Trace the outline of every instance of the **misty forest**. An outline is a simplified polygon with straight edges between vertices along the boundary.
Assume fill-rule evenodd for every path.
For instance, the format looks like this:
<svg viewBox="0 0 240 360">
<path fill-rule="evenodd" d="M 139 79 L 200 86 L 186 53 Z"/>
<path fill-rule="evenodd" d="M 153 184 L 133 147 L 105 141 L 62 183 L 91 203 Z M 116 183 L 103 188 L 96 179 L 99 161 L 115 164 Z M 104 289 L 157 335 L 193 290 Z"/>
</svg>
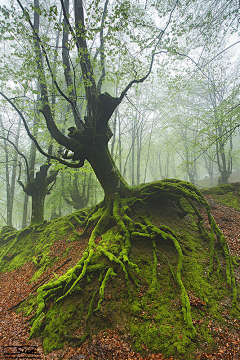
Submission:
<svg viewBox="0 0 240 360">
<path fill-rule="evenodd" d="M 27 358 L 50 359 L 126 360 L 183 359 L 240 359 L 240 80 L 240 1 L 234 0 L 0 0 L 0 280 L 0 359 L 17 359 L 24 353 Z"/>
</svg>

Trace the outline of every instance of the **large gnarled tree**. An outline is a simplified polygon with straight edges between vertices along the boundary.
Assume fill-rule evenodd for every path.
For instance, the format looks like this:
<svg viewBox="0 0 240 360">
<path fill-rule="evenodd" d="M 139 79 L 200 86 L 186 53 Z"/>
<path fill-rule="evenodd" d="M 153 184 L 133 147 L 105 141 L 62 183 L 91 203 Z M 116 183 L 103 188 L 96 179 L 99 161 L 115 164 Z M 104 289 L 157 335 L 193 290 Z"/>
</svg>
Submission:
<svg viewBox="0 0 240 360">
<path fill-rule="evenodd" d="M 85 291 L 87 272 L 100 274 L 99 287 L 91 294 L 86 322 L 85 333 L 77 343 L 84 341 L 89 334 L 89 319 L 93 311 L 99 310 L 104 299 L 104 292 L 107 282 L 121 271 L 123 271 L 128 290 L 130 282 L 139 287 L 138 266 L 130 260 L 131 240 L 141 239 L 151 241 L 153 254 L 152 280 L 148 290 L 153 294 L 155 290 L 157 279 L 157 254 L 156 241 L 160 238 L 171 243 L 176 251 L 178 262 L 174 279 L 179 288 L 184 318 L 189 332 L 189 338 L 194 338 L 197 333 L 192 321 L 190 301 L 181 276 L 184 255 L 178 237 L 169 227 L 163 225 L 156 227 L 147 216 L 137 213 L 136 205 L 152 201 L 164 202 L 167 198 L 175 203 L 180 210 L 179 214 L 183 216 L 187 213 L 180 201 L 184 198 L 195 215 L 200 232 L 211 244 L 209 275 L 213 270 L 213 259 L 219 257 L 214 249 L 214 237 L 218 240 L 226 261 L 227 283 L 233 287 L 234 305 L 237 301 L 237 293 L 231 257 L 226 241 L 212 217 L 209 206 L 200 192 L 192 184 L 178 180 L 165 180 L 132 188 L 129 187 L 118 170 L 108 149 L 108 143 L 111 137 L 109 121 L 114 111 L 121 103 L 131 87 L 145 81 L 151 73 L 158 48 L 177 8 L 178 0 L 171 4 L 171 8 L 166 7 L 165 24 L 153 40 L 140 48 L 140 52 L 151 47 L 148 68 L 144 76 L 136 77 L 125 86 L 119 97 L 113 97 L 107 92 L 101 93 L 102 85 L 106 75 L 105 43 L 104 32 L 108 9 L 108 0 L 105 0 L 99 24 L 99 47 L 94 57 L 89 51 L 88 32 L 85 22 L 83 0 L 74 0 L 74 23 L 70 15 L 68 0 L 61 0 L 61 6 L 64 17 L 62 39 L 62 57 L 67 90 L 61 89 L 52 69 L 46 48 L 46 44 L 42 41 L 39 26 L 39 15 L 42 11 L 37 0 L 34 3 L 34 23 L 21 2 L 17 0 L 32 29 L 37 70 L 41 93 L 39 110 L 44 117 L 48 131 L 56 142 L 66 149 L 62 158 L 45 153 L 35 139 L 38 150 L 46 156 L 56 160 L 67 166 L 78 168 L 83 167 L 85 160 L 89 162 L 103 189 L 105 196 L 104 201 L 94 207 L 88 214 L 82 213 L 73 216 L 78 225 L 84 228 L 82 236 L 87 234 L 87 230 L 91 229 L 88 245 L 83 255 L 74 268 L 69 270 L 55 281 L 45 284 L 38 289 L 38 306 L 35 319 L 31 331 L 31 335 L 38 334 L 46 309 L 46 302 L 54 296 L 57 304 L 78 289 Z M 59 129 L 54 119 L 49 99 L 49 87 L 46 72 L 51 74 L 57 94 L 71 106 L 75 125 L 69 128 L 68 136 L 64 135 Z M 84 90 L 86 103 L 85 112 L 81 113 L 78 105 L 79 90 L 76 86 L 77 81 L 81 83 Z M 202 216 L 197 208 L 196 203 L 204 207 L 208 215 L 211 231 L 209 235 L 204 228 Z M 99 235 L 116 226 L 118 234 L 108 242 L 99 241 Z M 116 5 L 116 14 L 127 22 L 128 1 Z M 80 69 L 71 62 L 71 52 L 74 44 Z M 7 99 L 21 115 L 29 135 L 33 139 L 24 117 L 11 100 Z M 98 55 L 101 56 L 97 67 L 93 66 Z M 137 74 L 133 62 L 131 74 Z M 113 27 L 108 31 L 114 31 Z M 135 207 L 135 215 L 132 214 Z"/>
</svg>

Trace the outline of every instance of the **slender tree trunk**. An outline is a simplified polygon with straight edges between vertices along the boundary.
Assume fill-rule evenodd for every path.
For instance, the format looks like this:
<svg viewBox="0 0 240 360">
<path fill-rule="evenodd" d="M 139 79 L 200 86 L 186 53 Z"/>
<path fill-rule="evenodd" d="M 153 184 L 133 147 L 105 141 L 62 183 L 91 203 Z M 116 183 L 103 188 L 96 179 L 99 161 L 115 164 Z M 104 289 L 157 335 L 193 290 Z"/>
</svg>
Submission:
<svg viewBox="0 0 240 360">
<path fill-rule="evenodd" d="M 119 170 L 122 175 L 122 151 L 121 136 L 121 126 L 120 115 L 118 111 L 118 126 L 119 138 L 118 142 L 119 154 Z"/>
<path fill-rule="evenodd" d="M 141 162 L 142 144 L 142 139 L 143 125 L 141 120 L 141 126 L 138 127 L 137 136 L 137 185 L 141 184 L 140 183 L 140 170 Z"/>
<path fill-rule="evenodd" d="M 15 189 L 16 179 L 17 165 L 18 153 L 16 149 L 13 150 L 12 166 L 10 166 L 7 141 L 7 136 L 4 140 L 5 160 L 6 185 L 7 203 L 7 226 L 13 227 L 13 209 L 14 199 Z M 21 119 L 19 117 L 18 127 L 16 133 L 15 141 L 14 144 L 17 149 L 19 140 L 21 123 Z M 4 136 L 4 128 L 1 117 L 0 115 L 0 123 L 2 128 L 2 132 Z"/>
<path fill-rule="evenodd" d="M 12 224 L 13 208 L 14 198 L 16 181 L 17 165 L 18 153 L 15 148 L 14 153 L 13 164 L 12 168 L 12 172 L 10 188 L 10 202 L 9 219 L 9 223 Z M 17 130 L 15 144 L 16 148 L 18 148 L 19 139 L 20 135 L 21 122 L 21 118 L 19 118 L 18 128 Z M 11 224 L 10 226 L 12 226 Z"/>
<path fill-rule="evenodd" d="M 132 149 L 131 166 L 131 181 L 133 187 L 135 184 L 135 147 L 136 129 L 136 118 L 135 120 L 134 115 L 131 116 L 133 117 L 132 124 Z"/>
<path fill-rule="evenodd" d="M 24 202 L 23 209 L 22 224 L 22 228 L 23 228 L 27 227 L 27 223 L 28 209 L 28 196 L 25 192 L 24 195 Z"/>
<path fill-rule="evenodd" d="M 165 167 L 165 178 L 168 178 L 169 176 L 169 148 L 167 148 L 167 157 Z"/>
<path fill-rule="evenodd" d="M 153 123 L 151 129 L 151 131 L 150 132 L 148 145 L 147 158 L 145 167 L 144 180 L 143 179 L 144 183 L 146 181 L 147 171 L 148 164 L 149 160 L 150 154 L 151 141 L 153 129 Z M 160 160 L 160 155 L 159 157 L 159 162 Z"/>
</svg>

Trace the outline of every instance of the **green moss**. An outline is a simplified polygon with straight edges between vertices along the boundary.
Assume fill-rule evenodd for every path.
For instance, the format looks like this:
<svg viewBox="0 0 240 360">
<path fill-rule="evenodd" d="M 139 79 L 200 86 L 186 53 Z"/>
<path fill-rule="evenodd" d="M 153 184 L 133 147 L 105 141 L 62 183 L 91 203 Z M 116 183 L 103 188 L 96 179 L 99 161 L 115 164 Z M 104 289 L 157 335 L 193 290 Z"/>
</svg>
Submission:
<svg viewBox="0 0 240 360">
<path fill-rule="evenodd" d="M 11 238 L 15 237 L 16 233 L 17 233 L 17 229 L 13 228 L 15 227 L 9 226 L 3 226 L 1 230 L 0 231 L 0 244 L 1 242 L 3 243 L 8 241 L 12 239 Z"/>
<path fill-rule="evenodd" d="M 17 313 L 23 312 L 23 316 L 28 316 L 32 314 L 32 312 L 36 310 L 37 304 L 37 298 L 33 296 L 30 295 L 27 300 L 23 301 L 16 310 Z"/>
<path fill-rule="evenodd" d="M 64 343 L 73 330 L 75 329 L 80 321 L 82 312 L 82 308 L 81 303 L 75 303 L 75 301 L 69 301 L 69 300 L 60 305 L 56 305 L 52 306 L 46 315 L 43 321 L 47 324 L 42 332 L 43 344 L 44 350 L 46 353 L 63 347 Z M 77 321 L 77 318 L 73 323 L 72 318 L 74 317 L 75 313 L 80 317 Z M 41 328 L 38 329 L 41 330 Z"/>
<path fill-rule="evenodd" d="M 233 207 L 235 209 L 240 210 L 240 207 L 239 196 L 236 196 L 234 193 L 230 192 L 223 196 L 215 195 L 214 197 L 216 200 L 224 205 L 231 207 Z"/>
<path fill-rule="evenodd" d="M 106 233 L 102 234 L 99 244 L 100 245 L 115 255 L 117 255 L 120 253 L 121 249 L 121 244 L 122 236 L 118 233 L 116 228 L 115 228 L 108 230 Z"/>
<path fill-rule="evenodd" d="M 104 297 L 104 293 L 107 282 L 108 281 L 110 277 L 117 276 L 117 275 L 113 270 L 111 266 L 107 271 L 107 273 L 105 275 L 104 280 L 103 280 L 100 288 L 99 289 L 100 300 L 99 301 L 96 309 L 93 310 L 96 311 L 100 309 L 102 301 L 103 301 Z"/>
<path fill-rule="evenodd" d="M 36 226 L 32 226 L 16 232 L 12 232 L 10 239 L 8 233 L 6 234 L 8 241 L 4 241 L 4 243 L 0 248 L 0 268 L 2 272 L 15 270 L 28 262 L 34 262 L 37 267 L 41 266 L 43 270 L 39 269 L 39 274 L 45 271 L 46 267 L 51 265 L 51 259 L 48 257 L 51 245 L 56 241 L 66 236 L 69 232 L 67 224 L 67 217 L 60 219 L 55 219 L 50 222 L 43 225 Z M 36 264 L 36 258 L 40 258 L 39 264 Z M 35 280 L 38 276 L 37 274 L 34 278 Z"/>
<path fill-rule="evenodd" d="M 220 203 L 226 206 L 236 208 L 234 209 L 240 210 L 240 196 L 238 183 L 234 184 L 221 185 L 213 188 L 208 189 L 204 189 L 202 192 L 207 195 L 212 195 L 215 200 Z"/>
<path fill-rule="evenodd" d="M 126 333 L 131 335 L 133 345 L 137 351 L 161 352 L 166 356 L 183 357 L 190 360 L 195 358 L 195 351 L 203 341 L 214 346 L 214 340 L 208 328 L 209 321 L 223 322 L 221 301 L 229 301 L 229 288 L 225 284 L 227 280 L 232 287 L 233 297 L 237 303 L 232 261 L 227 248 L 225 239 L 211 216 L 209 207 L 199 190 L 187 182 L 175 180 L 164 180 L 151 184 L 145 184 L 135 188 L 130 198 L 124 199 L 117 196 L 85 213 L 81 213 L 48 223 L 43 227 L 31 228 L 28 233 L 19 235 L 13 246 L 11 239 L 3 247 L 2 254 L 8 254 L 10 245 L 14 251 L 12 260 L 4 263 L 5 269 L 17 266 L 27 259 L 34 262 L 36 267 L 35 280 L 47 267 L 52 265 L 49 253 L 51 245 L 60 237 L 66 236 L 80 239 L 75 230 L 77 226 L 85 226 L 82 236 L 93 226 L 85 252 L 74 267 L 67 270 L 65 274 L 39 287 L 37 301 L 23 305 L 24 314 L 28 314 L 36 311 L 31 330 L 31 336 L 42 335 L 45 352 L 63 347 L 66 341 L 78 344 L 105 327 L 121 325 Z M 211 232 L 207 233 L 195 203 L 199 203 L 208 215 Z M 80 337 L 74 337 L 74 332 L 80 326 L 82 331 Z M 186 210 L 190 213 L 191 218 L 183 218 Z M 157 202 L 157 219 L 154 213 L 154 206 Z M 219 245 L 215 246 L 214 238 L 218 239 Z M 22 251 L 23 259 L 18 258 Z M 201 319 L 201 326 L 197 323 Z M 198 338 L 194 337 L 198 332 Z"/>
<path fill-rule="evenodd" d="M 203 192 L 204 194 L 211 195 L 215 194 L 216 195 L 223 195 L 228 193 L 234 191 L 234 186 L 231 184 L 226 184 L 224 185 L 219 185 L 219 186 L 208 189 L 204 189 Z"/>
</svg>

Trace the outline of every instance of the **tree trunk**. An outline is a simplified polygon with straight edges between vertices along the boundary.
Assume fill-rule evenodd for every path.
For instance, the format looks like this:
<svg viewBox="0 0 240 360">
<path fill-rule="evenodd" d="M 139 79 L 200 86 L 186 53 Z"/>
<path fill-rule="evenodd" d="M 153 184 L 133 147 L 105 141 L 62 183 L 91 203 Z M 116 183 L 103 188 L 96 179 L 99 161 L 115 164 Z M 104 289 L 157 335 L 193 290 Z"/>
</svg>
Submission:
<svg viewBox="0 0 240 360">
<path fill-rule="evenodd" d="M 122 152 L 121 135 L 121 124 L 119 110 L 118 112 L 118 130 L 119 134 L 118 145 L 118 149 L 119 165 L 119 170 L 122 175 Z"/>
<path fill-rule="evenodd" d="M 44 194 L 44 191 L 40 192 L 36 191 L 37 192 L 33 194 L 32 199 L 32 208 L 31 225 L 39 224 L 43 222 L 44 220 L 44 204 L 46 195 L 46 191 Z"/>
<path fill-rule="evenodd" d="M 104 191 L 106 199 L 107 198 L 117 193 L 123 196 L 130 192 L 129 187 L 123 178 L 115 164 L 115 163 L 109 152 L 107 144 L 103 143 L 99 141 L 95 149 L 93 150 L 92 155 L 88 160 L 94 171 Z"/>
<path fill-rule="evenodd" d="M 18 129 L 17 127 L 16 137 L 14 143 L 12 141 L 12 144 L 15 148 L 13 154 L 12 162 L 14 163 L 10 167 L 9 153 L 7 141 L 8 143 L 8 137 L 9 133 L 5 138 L 5 131 L 1 116 L 0 117 L 0 123 L 1 125 L 4 142 L 5 158 L 5 162 L 6 184 L 6 191 L 7 197 L 6 201 L 7 205 L 7 226 L 12 227 L 13 225 L 12 221 L 13 213 L 13 207 L 15 190 L 16 178 L 17 166 L 18 152 L 17 150 L 20 133 L 21 122 L 21 118 L 19 118 Z M 10 175 L 11 172 L 11 177 Z"/>
<path fill-rule="evenodd" d="M 24 200 L 23 211 L 22 224 L 22 228 L 28 227 L 27 226 L 27 222 L 28 206 L 28 196 L 25 192 L 24 195 Z"/>
<path fill-rule="evenodd" d="M 39 224 L 39 223 L 43 222 L 44 218 L 44 204 L 46 195 L 49 194 L 51 189 L 49 191 L 48 187 L 50 184 L 55 182 L 57 177 L 58 171 L 54 171 L 47 176 L 50 164 L 45 164 L 41 166 L 34 179 L 29 181 L 26 187 L 20 182 L 19 182 L 23 189 L 26 194 L 32 197 L 32 208 L 31 225 Z"/>
</svg>

